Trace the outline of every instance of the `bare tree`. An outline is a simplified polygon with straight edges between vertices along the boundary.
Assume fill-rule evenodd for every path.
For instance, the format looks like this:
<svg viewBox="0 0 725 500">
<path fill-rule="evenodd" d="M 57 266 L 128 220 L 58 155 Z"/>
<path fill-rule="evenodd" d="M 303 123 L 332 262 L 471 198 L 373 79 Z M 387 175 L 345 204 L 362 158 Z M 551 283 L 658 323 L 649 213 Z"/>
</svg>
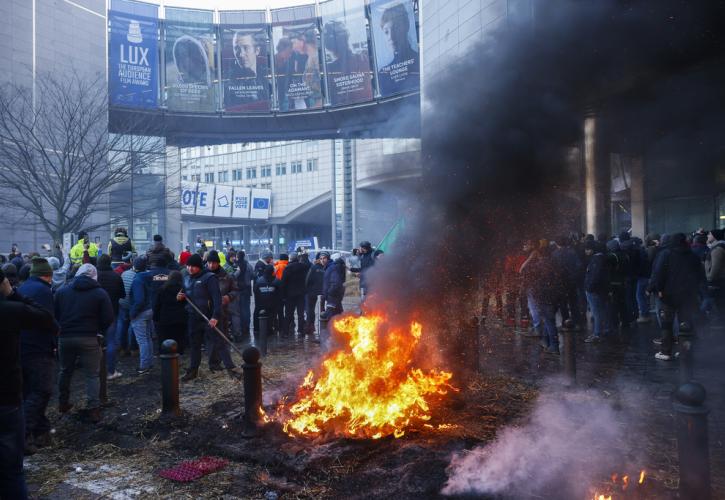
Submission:
<svg viewBox="0 0 725 500">
<path fill-rule="evenodd" d="M 156 136 L 140 134 L 132 136 L 108 133 L 108 96 L 104 78 L 87 79 L 79 76 L 58 79 L 47 73 L 37 76 L 35 100 L 29 88 L 8 84 L 0 89 L 0 182 L 5 195 L 0 198 L 0 203 L 33 215 L 56 242 L 60 242 L 64 233 L 95 229 L 128 218 L 126 209 L 133 202 L 126 186 L 131 182 L 132 173 L 139 173 L 164 160 L 165 143 Z M 99 213 L 105 214 L 92 225 L 88 225 L 90 215 Z"/>
</svg>

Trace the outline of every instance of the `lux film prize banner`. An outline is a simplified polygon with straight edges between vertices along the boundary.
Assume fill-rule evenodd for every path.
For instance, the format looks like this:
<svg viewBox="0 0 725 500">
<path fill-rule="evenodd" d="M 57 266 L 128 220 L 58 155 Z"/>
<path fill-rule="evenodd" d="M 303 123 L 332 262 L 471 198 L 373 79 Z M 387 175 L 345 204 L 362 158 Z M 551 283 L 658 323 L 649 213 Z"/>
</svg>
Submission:
<svg viewBox="0 0 725 500">
<path fill-rule="evenodd" d="M 158 22 L 156 19 L 132 15 L 111 10 L 108 17 L 110 30 L 108 52 L 108 79 L 110 104 L 129 107 L 148 108 L 156 108 L 158 80 L 157 43 Z"/>
</svg>

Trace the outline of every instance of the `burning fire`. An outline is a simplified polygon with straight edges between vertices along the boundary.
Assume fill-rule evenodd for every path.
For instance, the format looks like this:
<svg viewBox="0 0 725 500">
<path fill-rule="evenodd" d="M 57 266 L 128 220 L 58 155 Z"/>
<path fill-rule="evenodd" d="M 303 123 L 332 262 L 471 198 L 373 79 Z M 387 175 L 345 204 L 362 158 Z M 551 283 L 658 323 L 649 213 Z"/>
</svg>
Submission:
<svg viewBox="0 0 725 500">
<path fill-rule="evenodd" d="M 623 475 L 620 480 L 618 474 L 614 473 L 611 477 L 612 486 L 608 489 L 617 489 L 623 492 L 627 491 L 630 484 L 630 477 L 627 475 Z M 604 493 L 595 492 L 591 500 L 613 500 L 614 498 L 613 494 L 609 493 Z M 646 471 L 641 469 L 637 483 L 638 487 L 644 484 L 646 476 Z"/>
<path fill-rule="evenodd" d="M 422 334 L 422 326 L 414 321 L 408 329 L 391 327 L 384 331 L 382 327 L 386 325 L 386 318 L 381 315 L 358 316 L 348 316 L 335 320 L 333 326 L 342 347 L 328 354 L 317 373 L 310 370 L 298 390 L 297 402 L 281 409 L 284 419 L 283 430 L 290 435 L 316 436 L 329 431 L 345 436 L 378 439 L 391 434 L 397 438 L 403 436 L 406 428 L 415 422 L 429 421 L 430 397 L 447 394 L 452 373 L 433 370 L 426 372 L 412 365 L 415 352 Z"/>
</svg>

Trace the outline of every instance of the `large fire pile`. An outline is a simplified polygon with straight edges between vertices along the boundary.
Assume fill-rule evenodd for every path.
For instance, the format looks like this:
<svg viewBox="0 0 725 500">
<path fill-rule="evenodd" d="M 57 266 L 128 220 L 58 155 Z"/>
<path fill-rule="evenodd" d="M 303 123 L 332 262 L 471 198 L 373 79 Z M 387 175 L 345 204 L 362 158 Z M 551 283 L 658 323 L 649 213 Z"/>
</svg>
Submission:
<svg viewBox="0 0 725 500">
<path fill-rule="evenodd" d="M 414 321 L 408 328 L 399 328 L 388 325 L 384 315 L 374 314 L 363 316 L 346 316 L 334 321 L 335 340 L 340 347 L 327 354 L 317 371 L 309 371 L 297 393 L 297 401 L 291 404 L 282 404 L 279 414 L 283 422 L 283 430 L 290 435 L 318 436 L 329 433 L 342 436 L 377 439 L 391 435 L 400 438 L 411 425 L 430 420 L 430 403 L 453 388 L 449 384 L 452 374 L 448 372 L 422 369 L 414 366 L 414 359 L 422 334 L 422 325 Z"/>
</svg>

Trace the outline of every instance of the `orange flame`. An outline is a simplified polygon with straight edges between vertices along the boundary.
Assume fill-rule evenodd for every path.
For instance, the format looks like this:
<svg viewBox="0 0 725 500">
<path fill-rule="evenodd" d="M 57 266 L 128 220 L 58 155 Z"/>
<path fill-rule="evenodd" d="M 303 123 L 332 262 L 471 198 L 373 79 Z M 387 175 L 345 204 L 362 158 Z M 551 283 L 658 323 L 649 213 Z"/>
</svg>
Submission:
<svg viewBox="0 0 725 500">
<path fill-rule="evenodd" d="M 336 320 L 333 325 L 339 340 L 343 340 L 343 347 L 326 355 L 317 373 L 310 370 L 298 390 L 297 402 L 290 406 L 282 405 L 283 431 L 291 435 L 316 436 L 328 431 L 345 436 L 377 439 L 391 435 L 399 439 L 412 423 L 430 420 L 430 397 L 442 395 L 452 388 L 448 383 L 452 376 L 449 372 L 432 370 L 427 372 L 412 366 L 413 357 L 422 334 L 422 326 L 414 321 L 407 330 L 390 327 L 385 333 L 381 328 L 387 321 L 383 315 L 358 316 L 347 316 Z"/>
<path fill-rule="evenodd" d="M 638 484 L 643 484 L 645 480 L 646 474 L 645 470 L 642 470 L 639 477 Z"/>
</svg>

